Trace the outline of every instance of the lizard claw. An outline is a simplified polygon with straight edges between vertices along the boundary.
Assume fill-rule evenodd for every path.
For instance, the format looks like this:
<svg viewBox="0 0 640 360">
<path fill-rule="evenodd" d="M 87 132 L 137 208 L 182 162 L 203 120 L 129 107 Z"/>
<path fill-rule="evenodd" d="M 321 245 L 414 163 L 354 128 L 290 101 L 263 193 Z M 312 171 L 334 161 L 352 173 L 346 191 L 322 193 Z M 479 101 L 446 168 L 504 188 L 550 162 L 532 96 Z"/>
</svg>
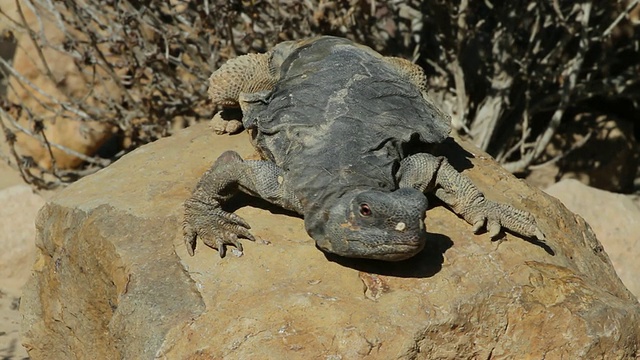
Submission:
<svg viewBox="0 0 640 360">
<path fill-rule="evenodd" d="M 498 218 L 494 217 L 493 214 L 489 215 L 487 211 L 478 211 L 478 213 L 475 217 L 476 219 L 473 223 L 473 232 L 476 234 L 480 233 L 485 227 L 491 238 L 494 238 L 498 236 L 501 230 L 502 226 Z"/>
<path fill-rule="evenodd" d="M 501 229 L 501 225 L 499 221 L 496 220 L 498 219 L 493 219 L 488 222 L 487 226 L 487 230 L 489 234 L 489 235 L 492 239 L 497 237 L 500 233 Z"/>
<path fill-rule="evenodd" d="M 219 111 L 221 112 L 217 112 L 211 120 L 211 126 L 216 134 L 234 134 L 240 132 L 243 128 L 242 122 L 238 119 L 230 118 L 225 118 L 224 111 Z"/>
<path fill-rule="evenodd" d="M 474 233 L 478 233 L 485 226 L 491 238 L 495 238 L 503 228 L 527 237 L 534 237 L 545 244 L 545 237 L 543 233 L 537 225 L 533 215 L 525 211 L 520 210 L 508 205 L 491 201 L 484 198 L 482 198 L 471 206 L 468 212 L 468 222 L 472 224 Z"/>
<path fill-rule="evenodd" d="M 220 257 L 224 258 L 226 254 L 226 245 L 231 245 L 235 246 L 240 257 L 243 253 L 243 247 L 237 235 L 232 233 L 227 232 L 223 232 L 223 236 L 216 236 L 214 242 L 211 242 L 209 238 L 203 238 L 203 241 L 206 245 L 216 249 L 218 249 Z M 250 240 L 255 241 L 255 239 L 249 233 Z"/>
<path fill-rule="evenodd" d="M 235 246 L 241 255 L 244 248 L 239 240 L 240 237 L 255 241 L 255 237 L 251 233 L 249 224 L 243 219 L 237 215 L 222 210 L 217 202 L 213 203 L 206 203 L 194 197 L 185 202 L 185 215 L 183 226 L 184 241 L 190 256 L 193 256 L 196 245 L 196 239 L 199 237 L 205 245 L 218 250 L 221 258 L 226 255 L 226 246 L 229 245 Z"/>
<path fill-rule="evenodd" d="M 472 231 L 475 233 L 473 234 L 477 234 L 484 228 L 486 221 L 486 220 L 483 216 L 481 219 L 477 220 L 473 223 L 473 226 Z"/>
</svg>

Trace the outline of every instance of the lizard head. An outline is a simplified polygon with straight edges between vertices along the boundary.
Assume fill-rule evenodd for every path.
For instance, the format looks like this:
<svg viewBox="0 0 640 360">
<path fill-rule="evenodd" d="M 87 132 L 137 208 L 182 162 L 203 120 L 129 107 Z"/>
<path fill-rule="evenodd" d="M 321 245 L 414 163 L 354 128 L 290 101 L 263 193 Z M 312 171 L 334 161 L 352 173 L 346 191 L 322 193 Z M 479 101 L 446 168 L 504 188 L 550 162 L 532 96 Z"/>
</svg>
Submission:
<svg viewBox="0 0 640 360">
<path fill-rule="evenodd" d="M 391 192 L 370 190 L 348 193 L 339 198 L 325 215 L 325 220 L 320 228 L 307 228 L 308 233 L 314 238 L 318 247 L 328 252 L 347 257 L 366 258 L 394 261 L 402 260 L 412 257 L 423 249 L 426 241 L 426 230 L 424 225 L 425 213 L 427 209 L 427 198 L 416 189 L 404 188 Z"/>
</svg>

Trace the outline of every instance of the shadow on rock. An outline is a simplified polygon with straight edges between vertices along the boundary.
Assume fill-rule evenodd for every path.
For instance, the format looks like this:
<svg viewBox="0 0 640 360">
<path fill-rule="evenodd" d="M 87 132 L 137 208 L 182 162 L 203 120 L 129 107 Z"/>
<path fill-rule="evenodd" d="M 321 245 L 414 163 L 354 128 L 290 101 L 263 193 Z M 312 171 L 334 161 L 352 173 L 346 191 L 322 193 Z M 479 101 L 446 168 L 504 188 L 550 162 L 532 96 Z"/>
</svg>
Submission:
<svg viewBox="0 0 640 360">
<path fill-rule="evenodd" d="M 474 155 L 465 149 L 459 144 L 455 142 L 454 138 L 449 137 L 444 141 L 429 152 L 437 156 L 445 156 L 450 164 L 459 172 L 472 168 L 474 166 L 470 159 L 475 157 Z"/>
<path fill-rule="evenodd" d="M 444 259 L 443 255 L 453 244 L 450 238 L 442 234 L 429 233 L 427 239 L 427 243 L 424 249 L 412 258 L 406 260 L 395 262 L 367 259 L 362 259 L 341 257 L 334 254 L 324 253 L 328 260 L 353 269 L 374 274 L 407 278 L 424 278 L 433 276 L 441 270 Z M 268 202 L 262 199 L 253 197 L 245 194 L 238 194 L 225 205 L 225 210 L 233 212 L 245 206 L 249 206 L 266 210 L 274 214 L 296 217 L 300 218 L 302 217 L 294 212 L 283 209 Z"/>
<path fill-rule="evenodd" d="M 276 205 L 272 204 L 267 201 L 263 199 L 246 194 L 242 193 L 239 193 L 236 195 L 224 205 L 224 211 L 234 212 L 241 208 L 248 206 L 260 209 L 269 211 L 273 214 L 290 216 L 291 217 L 302 218 L 302 216 L 293 211 L 287 210 Z"/>
<path fill-rule="evenodd" d="M 368 259 L 348 258 L 328 253 L 324 253 L 328 260 L 359 271 L 375 274 L 389 276 L 407 278 L 425 278 L 432 277 L 442 269 L 442 265 L 444 261 L 444 254 L 453 244 L 452 240 L 448 237 L 442 234 L 429 233 L 427 239 L 427 243 L 424 249 L 419 253 L 413 257 L 406 260 L 395 262 Z"/>
<path fill-rule="evenodd" d="M 512 231 L 506 230 L 506 232 L 510 233 L 512 236 L 517 237 L 523 239 L 523 240 L 541 248 L 548 254 L 555 257 L 556 254 L 552 247 L 549 246 L 546 241 L 541 241 L 534 237 L 526 237 Z M 492 238 L 492 242 L 500 242 L 506 239 L 505 233 L 505 229 L 502 229 L 496 238 Z M 486 228 L 478 234 L 487 233 Z"/>
</svg>

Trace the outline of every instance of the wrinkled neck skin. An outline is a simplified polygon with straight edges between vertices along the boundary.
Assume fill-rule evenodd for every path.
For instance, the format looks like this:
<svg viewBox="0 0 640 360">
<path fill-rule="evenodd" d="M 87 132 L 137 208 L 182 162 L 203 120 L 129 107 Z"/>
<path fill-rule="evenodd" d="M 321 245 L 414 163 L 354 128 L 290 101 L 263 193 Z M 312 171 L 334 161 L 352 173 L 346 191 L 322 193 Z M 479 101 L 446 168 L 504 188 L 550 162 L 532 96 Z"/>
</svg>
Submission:
<svg viewBox="0 0 640 360">
<path fill-rule="evenodd" d="M 425 213 L 427 209 L 427 200 L 424 194 L 415 189 L 403 188 L 391 192 L 372 189 L 353 189 L 340 194 L 326 197 L 322 203 L 310 204 L 305 213 L 305 226 L 308 233 L 316 242 L 317 246 L 325 251 L 346 257 L 365 258 L 393 261 L 403 260 L 414 256 L 424 248 L 426 240 L 426 230 L 424 225 Z"/>
</svg>

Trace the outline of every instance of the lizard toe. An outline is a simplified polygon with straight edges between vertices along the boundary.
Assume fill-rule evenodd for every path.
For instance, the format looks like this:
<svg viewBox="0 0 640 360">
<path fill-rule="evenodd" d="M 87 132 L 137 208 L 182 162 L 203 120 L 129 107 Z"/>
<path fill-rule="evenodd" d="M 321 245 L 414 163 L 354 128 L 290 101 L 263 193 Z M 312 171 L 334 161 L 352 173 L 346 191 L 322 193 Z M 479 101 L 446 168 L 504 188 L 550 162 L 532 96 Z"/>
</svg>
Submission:
<svg viewBox="0 0 640 360">
<path fill-rule="evenodd" d="M 187 249 L 187 251 L 190 256 L 194 256 L 194 250 L 195 250 L 197 234 L 196 233 L 190 226 L 186 225 L 183 230 L 184 238 L 184 242 Z"/>
<path fill-rule="evenodd" d="M 218 251 L 220 258 L 224 258 L 226 255 L 226 245 L 223 238 L 217 237 L 215 240 L 215 245 L 210 247 L 215 247 Z"/>
<path fill-rule="evenodd" d="M 480 217 L 480 218 L 472 222 L 473 226 L 472 231 L 476 234 L 478 234 L 484 227 L 486 222 L 486 218 L 484 217 Z"/>
<path fill-rule="evenodd" d="M 233 213 L 227 212 L 218 208 L 215 214 L 220 220 L 221 224 L 228 224 L 247 229 L 251 228 L 249 224 L 241 217 Z"/>
<path fill-rule="evenodd" d="M 240 236 L 254 242 L 256 241 L 256 239 L 253 235 L 247 228 L 237 226 L 235 230 L 236 232 L 236 239 L 238 235 L 239 236 Z"/>
<path fill-rule="evenodd" d="M 249 232 L 250 226 L 243 218 L 235 214 L 222 210 L 218 201 L 197 197 L 193 197 L 185 203 L 185 219 L 183 223 L 183 228 L 184 240 L 188 253 L 193 257 L 198 237 L 206 245 L 218 251 L 221 257 L 226 256 L 226 245 L 232 245 L 236 247 L 241 254 L 242 246 L 239 240 L 240 237 L 255 241 L 255 237 Z M 233 153 L 230 153 L 229 157 L 233 158 Z"/>
<path fill-rule="evenodd" d="M 204 244 L 212 248 L 217 249 L 221 258 L 225 257 L 226 253 L 226 246 L 231 245 L 235 247 L 241 255 L 243 251 L 243 247 L 239 237 L 245 238 L 251 241 L 255 241 L 256 239 L 247 228 L 233 223 L 222 221 L 220 218 L 214 221 L 215 223 L 198 233 Z"/>
<path fill-rule="evenodd" d="M 239 240 L 238 235 L 232 232 L 226 231 L 222 231 L 216 235 L 214 240 L 210 242 L 204 241 L 207 245 L 218 250 L 220 258 L 224 258 L 227 252 L 226 249 L 228 245 L 232 245 L 237 249 L 236 253 L 241 257 L 243 253 L 243 248 L 242 244 Z"/>
<path fill-rule="evenodd" d="M 492 239 L 497 237 L 499 234 L 501 230 L 501 225 L 498 219 L 490 219 L 487 224 L 487 230 L 489 234 L 489 235 Z"/>
</svg>

